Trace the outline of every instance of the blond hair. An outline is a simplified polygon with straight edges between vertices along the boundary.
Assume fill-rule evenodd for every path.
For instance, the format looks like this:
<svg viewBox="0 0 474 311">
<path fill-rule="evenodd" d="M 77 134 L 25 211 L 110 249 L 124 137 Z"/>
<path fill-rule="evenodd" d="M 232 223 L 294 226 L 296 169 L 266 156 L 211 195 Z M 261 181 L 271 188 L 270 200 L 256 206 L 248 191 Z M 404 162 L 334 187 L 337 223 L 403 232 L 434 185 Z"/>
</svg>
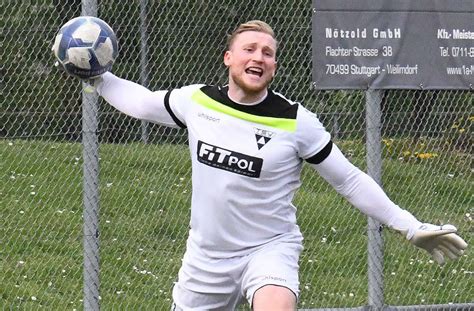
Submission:
<svg viewBox="0 0 474 311">
<path fill-rule="evenodd" d="M 273 30 L 270 25 L 267 24 L 267 23 L 260 20 L 253 20 L 240 24 L 229 36 L 228 34 L 227 43 L 227 49 L 231 49 L 230 48 L 238 34 L 248 31 L 255 31 L 264 33 L 268 34 L 274 38 L 276 42 L 277 41 Z"/>
</svg>

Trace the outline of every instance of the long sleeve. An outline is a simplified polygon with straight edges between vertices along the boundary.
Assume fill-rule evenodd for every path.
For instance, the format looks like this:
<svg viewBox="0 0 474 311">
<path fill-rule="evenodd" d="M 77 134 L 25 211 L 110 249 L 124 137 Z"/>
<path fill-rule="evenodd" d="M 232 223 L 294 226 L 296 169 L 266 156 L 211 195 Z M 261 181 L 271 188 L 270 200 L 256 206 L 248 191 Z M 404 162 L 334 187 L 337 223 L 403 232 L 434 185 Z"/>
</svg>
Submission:
<svg viewBox="0 0 474 311">
<path fill-rule="evenodd" d="M 404 233 L 409 240 L 414 233 L 422 224 L 414 216 L 391 201 L 379 185 L 369 176 L 349 162 L 336 145 L 333 145 L 331 152 L 326 159 L 319 164 L 310 164 L 316 171 L 355 207 L 365 214 L 370 216 L 393 229 Z"/>
<path fill-rule="evenodd" d="M 164 102 L 167 91 L 159 91 L 153 92 L 138 84 L 118 77 L 109 72 L 102 75 L 102 80 L 97 88 L 98 93 L 111 105 L 120 111 L 132 117 L 172 127 L 178 127 L 166 109 Z"/>
</svg>

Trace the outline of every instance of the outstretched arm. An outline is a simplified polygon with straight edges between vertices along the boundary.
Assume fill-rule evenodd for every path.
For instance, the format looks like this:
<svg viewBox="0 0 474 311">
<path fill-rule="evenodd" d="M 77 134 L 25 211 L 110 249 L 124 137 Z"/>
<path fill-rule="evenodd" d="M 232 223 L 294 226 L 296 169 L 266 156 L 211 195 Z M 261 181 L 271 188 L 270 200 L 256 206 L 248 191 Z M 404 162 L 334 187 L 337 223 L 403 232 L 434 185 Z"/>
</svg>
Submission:
<svg viewBox="0 0 474 311">
<path fill-rule="evenodd" d="M 132 117 L 172 127 L 178 127 L 167 111 L 164 104 L 165 98 L 167 91 L 159 91 L 153 92 L 138 84 L 118 77 L 108 72 L 101 76 L 101 80 L 97 86 L 97 92 L 111 105 L 120 111 Z"/>
<path fill-rule="evenodd" d="M 370 177 L 352 164 L 348 160 L 342 153 L 337 146 L 333 144 L 332 149 L 326 159 L 319 164 L 311 164 L 314 169 L 353 205 L 367 215 L 372 217 L 391 228 L 400 232 L 415 245 L 428 251 L 439 264 L 444 264 L 444 255 L 454 260 L 463 254 L 463 250 L 467 247 L 467 243 L 455 233 L 457 232 L 456 227 L 449 225 L 441 226 L 437 226 L 429 224 L 424 224 L 417 220 L 412 214 L 393 203 L 378 184 Z"/>
</svg>

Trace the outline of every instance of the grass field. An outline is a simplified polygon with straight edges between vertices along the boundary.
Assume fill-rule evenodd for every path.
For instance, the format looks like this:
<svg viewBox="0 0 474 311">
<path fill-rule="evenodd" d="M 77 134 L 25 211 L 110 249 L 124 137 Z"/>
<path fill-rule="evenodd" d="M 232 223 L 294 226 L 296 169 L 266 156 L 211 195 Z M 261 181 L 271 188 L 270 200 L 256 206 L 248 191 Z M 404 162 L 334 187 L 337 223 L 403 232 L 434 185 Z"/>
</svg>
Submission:
<svg viewBox="0 0 474 311">
<path fill-rule="evenodd" d="M 181 145 L 146 145 L 134 143 L 123 145 L 102 144 L 100 148 L 100 225 L 101 299 L 102 309 L 153 310 L 169 310 L 171 291 L 180 264 L 188 228 L 191 185 L 189 156 L 186 147 Z M 4 140 L 0 142 L 2 179 L 0 195 L 0 307 L 8 309 L 82 310 L 82 146 L 78 143 Z M 366 219 L 350 206 L 306 166 L 302 186 L 296 197 L 299 223 L 305 236 L 305 249 L 301 257 L 301 308 L 332 307 L 353 307 L 367 304 Z M 444 153 L 438 150 L 435 158 L 400 158 L 399 154 L 389 147 L 385 150 L 383 184 L 390 197 L 425 221 L 456 224 L 468 243 L 472 241 L 473 189 L 472 185 L 471 156 L 456 152 Z M 452 303 L 472 302 L 474 261 L 470 249 L 460 261 L 439 267 L 424 253 L 414 248 L 400 236 L 385 229 L 385 303 L 392 305 Z M 340 145 L 354 163 L 364 168 L 365 156 L 362 143 L 343 141 Z M 415 148 L 410 142 L 400 142 L 400 149 Z"/>
</svg>

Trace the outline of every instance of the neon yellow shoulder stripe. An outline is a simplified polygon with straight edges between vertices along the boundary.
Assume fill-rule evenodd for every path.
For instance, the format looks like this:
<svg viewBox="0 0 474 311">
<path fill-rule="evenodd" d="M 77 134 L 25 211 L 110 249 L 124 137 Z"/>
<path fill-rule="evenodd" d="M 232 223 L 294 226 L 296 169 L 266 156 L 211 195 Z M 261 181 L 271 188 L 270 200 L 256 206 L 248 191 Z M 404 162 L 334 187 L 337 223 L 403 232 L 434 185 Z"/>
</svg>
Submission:
<svg viewBox="0 0 474 311">
<path fill-rule="evenodd" d="M 192 100 L 201 105 L 212 110 L 222 113 L 244 120 L 251 122 L 256 123 L 283 130 L 289 132 L 294 132 L 296 129 L 296 120 L 294 119 L 279 118 L 258 116 L 243 112 L 240 111 L 222 104 L 206 95 L 205 93 L 198 89 L 192 96 Z"/>
</svg>

